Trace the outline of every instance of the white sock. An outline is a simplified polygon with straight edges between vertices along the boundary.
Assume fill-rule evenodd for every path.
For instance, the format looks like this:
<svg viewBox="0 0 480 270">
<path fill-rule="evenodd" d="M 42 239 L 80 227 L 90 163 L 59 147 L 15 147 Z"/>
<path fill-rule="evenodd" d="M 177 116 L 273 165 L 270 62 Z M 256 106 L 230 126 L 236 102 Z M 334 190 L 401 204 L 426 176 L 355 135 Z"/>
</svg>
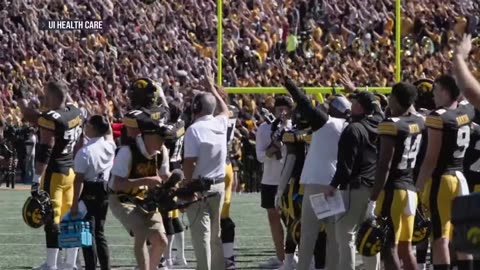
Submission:
<svg viewBox="0 0 480 270">
<path fill-rule="evenodd" d="M 294 260 L 294 253 L 290 253 L 292 254 L 285 254 L 285 258 L 284 263 L 285 265 L 289 265 L 293 264 Z"/>
<path fill-rule="evenodd" d="M 69 248 L 67 249 L 66 250 L 66 263 L 70 266 L 75 266 L 76 264 L 78 252 L 79 249 L 77 248 Z"/>
<path fill-rule="evenodd" d="M 172 250 L 173 242 L 175 238 L 174 235 L 167 235 L 168 242 L 167 247 L 164 252 L 163 255 L 164 259 L 169 260 L 172 258 L 171 253 L 172 255 Z"/>
<path fill-rule="evenodd" d="M 47 248 L 47 262 L 46 260 L 47 266 L 48 266 L 52 268 L 57 268 L 57 261 L 59 250 L 60 249 L 54 248 Z"/>
<path fill-rule="evenodd" d="M 223 243 L 224 258 L 232 258 L 230 257 L 234 256 L 234 243 Z"/>
<path fill-rule="evenodd" d="M 419 263 L 418 265 L 418 269 L 421 270 L 426 270 L 426 264 L 424 263 Z"/>
<path fill-rule="evenodd" d="M 180 232 L 180 233 L 175 234 L 174 240 L 175 242 L 175 246 L 177 251 L 176 256 L 177 259 L 185 259 L 184 244 L 184 232 Z"/>
</svg>

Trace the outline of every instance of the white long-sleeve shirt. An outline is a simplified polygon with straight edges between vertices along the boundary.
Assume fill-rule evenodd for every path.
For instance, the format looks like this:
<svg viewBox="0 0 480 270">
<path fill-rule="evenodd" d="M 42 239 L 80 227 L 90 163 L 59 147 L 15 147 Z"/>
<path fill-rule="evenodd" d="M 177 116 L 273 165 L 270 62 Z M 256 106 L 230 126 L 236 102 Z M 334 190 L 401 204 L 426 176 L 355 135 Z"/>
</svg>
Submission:
<svg viewBox="0 0 480 270">
<path fill-rule="evenodd" d="M 280 181 L 280 177 L 283 166 L 283 160 L 286 155 L 286 151 L 285 147 L 282 147 L 282 159 L 278 160 L 274 158 L 270 158 L 266 156 L 266 151 L 268 147 L 271 143 L 271 125 L 267 123 L 263 123 L 258 127 L 256 135 L 256 150 L 257 160 L 263 164 L 263 173 L 261 183 L 265 185 L 278 185 Z"/>
<path fill-rule="evenodd" d="M 329 185 L 336 171 L 338 143 L 341 133 L 347 124 L 344 119 L 329 117 L 329 118 L 326 124 L 312 134 L 312 139 L 305 161 L 301 176 L 300 184 L 310 184 Z"/>
</svg>

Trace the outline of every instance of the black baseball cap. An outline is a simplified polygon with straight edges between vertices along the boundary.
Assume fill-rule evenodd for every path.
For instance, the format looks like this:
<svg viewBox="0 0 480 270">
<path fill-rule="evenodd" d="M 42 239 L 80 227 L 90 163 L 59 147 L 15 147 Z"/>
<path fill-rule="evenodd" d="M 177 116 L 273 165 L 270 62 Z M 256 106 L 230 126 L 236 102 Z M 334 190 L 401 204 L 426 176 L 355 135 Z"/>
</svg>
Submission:
<svg viewBox="0 0 480 270">
<path fill-rule="evenodd" d="M 349 97 L 356 100 L 361 105 L 365 112 L 365 113 L 369 114 L 373 113 L 373 112 L 375 108 L 375 104 L 378 102 L 374 94 L 368 91 L 359 91 L 350 95 Z"/>
</svg>

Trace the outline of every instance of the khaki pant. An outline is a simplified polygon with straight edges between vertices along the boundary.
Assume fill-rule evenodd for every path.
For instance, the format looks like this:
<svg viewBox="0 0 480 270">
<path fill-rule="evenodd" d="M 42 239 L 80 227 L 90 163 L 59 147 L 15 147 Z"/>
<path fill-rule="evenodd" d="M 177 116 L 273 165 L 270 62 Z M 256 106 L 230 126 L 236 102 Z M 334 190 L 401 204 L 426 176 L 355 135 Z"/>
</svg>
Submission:
<svg viewBox="0 0 480 270">
<path fill-rule="evenodd" d="M 330 268 L 328 269 L 347 270 L 355 270 L 355 259 L 356 254 L 355 237 L 357 227 L 363 222 L 370 195 L 371 195 L 371 189 L 362 186 L 360 189 L 356 189 L 341 191 L 344 199 L 345 207 L 347 210 L 344 215 L 340 215 L 338 220 L 335 224 L 336 232 L 336 239 L 339 249 L 339 263 L 337 268 Z M 365 269 L 372 270 L 380 269 L 380 253 L 373 257 L 362 257 L 363 264 Z"/>
<path fill-rule="evenodd" d="M 191 230 L 192 242 L 197 262 L 197 270 L 221 270 L 225 269 L 225 265 L 223 251 L 223 247 L 221 239 L 220 218 L 224 200 L 225 188 L 225 183 L 219 183 L 221 184 L 212 185 L 210 192 L 218 193 L 218 195 L 208 198 L 204 201 L 195 203 L 188 207 L 186 211 L 189 221 Z"/>
<path fill-rule="evenodd" d="M 165 229 L 163 224 L 163 220 L 161 214 L 157 212 L 155 213 L 145 213 L 138 207 L 133 204 L 129 203 L 121 203 L 116 195 L 109 195 L 109 204 L 112 214 L 116 217 L 129 233 L 133 233 L 135 235 L 144 236 L 146 239 L 151 232 L 156 232 L 165 233 Z"/>
<path fill-rule="evenodd" d="M 322 224 L 325 224 L 327 238 L 326 255 L 326 268 L 330 270 L 335 268 L 333 267 L 337 264 L 338 252 L 338 248 L 335 239 L 335 228 L 333 223 L 326 220 L 318 220 L 318 219 L 313 210 L 310 201 L 310 195 L 318 194 L 325 191 L 325 186 L 306 184 L 304 187 L 304 191 L 302 204 L 301 221 L 301 235 L 299 249 L 299 258 L 296 270 L 309 270 L 311 263 L 318 234 Z"/>
</svg>

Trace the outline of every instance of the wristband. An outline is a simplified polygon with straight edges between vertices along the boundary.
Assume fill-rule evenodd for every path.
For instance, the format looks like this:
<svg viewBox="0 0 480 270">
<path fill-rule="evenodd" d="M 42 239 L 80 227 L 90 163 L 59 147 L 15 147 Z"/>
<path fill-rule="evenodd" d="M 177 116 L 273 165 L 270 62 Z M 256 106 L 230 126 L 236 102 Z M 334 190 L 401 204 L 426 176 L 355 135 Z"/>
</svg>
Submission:
<svg viewBox="0 0 480 270">
<path fill-rule="evenodd" d="M 34 183 L 38 183 L 39 184 L 41 180 L 41 177 L 43 176 L 36 174 L 33 176 L 32 182 Z"/>
</svg>

